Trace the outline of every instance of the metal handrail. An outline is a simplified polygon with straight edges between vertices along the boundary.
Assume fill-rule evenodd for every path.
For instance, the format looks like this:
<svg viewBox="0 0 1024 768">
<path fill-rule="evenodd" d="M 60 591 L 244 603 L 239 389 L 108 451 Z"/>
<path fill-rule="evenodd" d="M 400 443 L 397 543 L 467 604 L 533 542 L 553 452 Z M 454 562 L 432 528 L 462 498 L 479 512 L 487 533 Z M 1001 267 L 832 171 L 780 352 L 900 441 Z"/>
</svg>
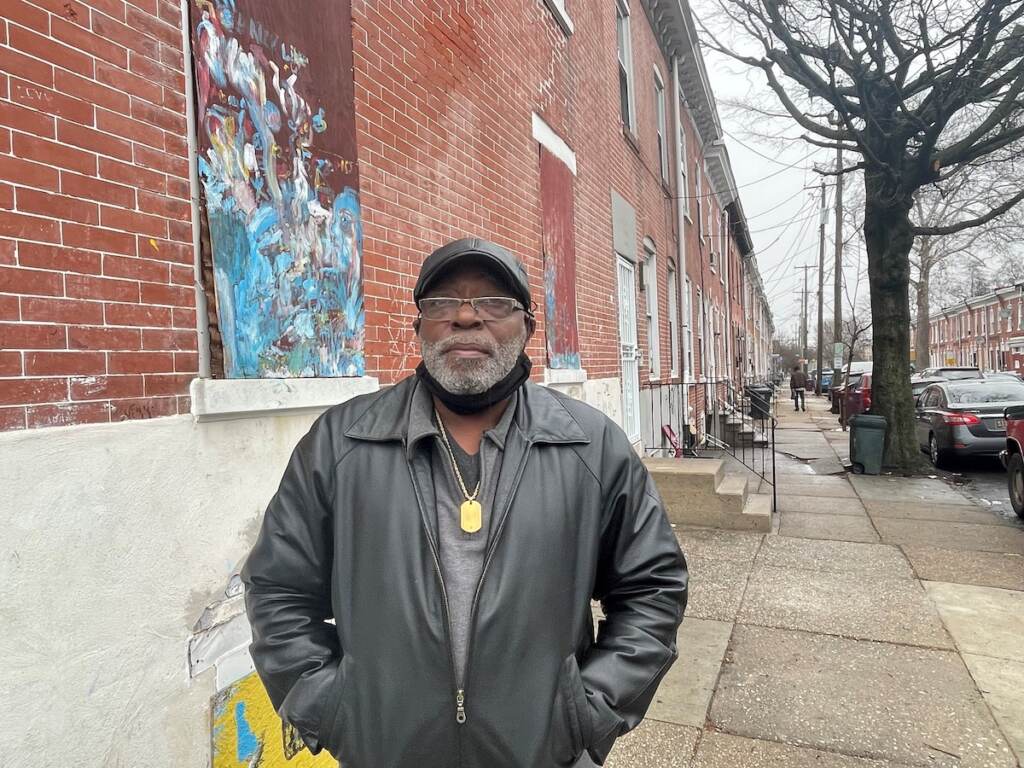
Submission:
<svg viewBox="0 0 1024 768">
<path fill-rule="evenodd" d="M 697 386 L 703 386 L 704 428 L 699 439 L 693 439 L 690 429 L 696 426 L 690 421 L 686 406 L 689 401 L 682 388 L 694 385 L 689 382 L 650 383 L 643 388 L 646 398 L 646 412 L 642 411 L 643 442 L 649 451 L 660 453 L 668 449 L 675 455 L 699 457 L 702 450 L 727 452 L 752 472 L 772 486 L 772 505 L 775 510 L 777 500 L 775 464 L 775 410 L 777 403 L 772 386 L 767 400 L 752 389 L 748 382 L 739 388 L 732 380 L 715 378 L 699 382 Z M 730 441 L 726 437 L 725 430 L 731 428 L 738 439 Z"/>
</svg>

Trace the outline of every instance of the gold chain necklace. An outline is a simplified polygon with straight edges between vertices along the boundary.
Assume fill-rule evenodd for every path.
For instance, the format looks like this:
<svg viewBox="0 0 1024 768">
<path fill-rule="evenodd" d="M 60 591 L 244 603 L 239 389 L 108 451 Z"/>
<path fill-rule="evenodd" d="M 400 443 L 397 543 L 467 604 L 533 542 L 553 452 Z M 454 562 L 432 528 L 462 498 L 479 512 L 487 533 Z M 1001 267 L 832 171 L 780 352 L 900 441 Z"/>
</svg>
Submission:
<svg viewBox="0 0 1024 768">
<path fill-rule="evenodd" d="M 481 486 L 481 480 L 478 481 L 472 495 L 468 490 L 460 471 L 452 448 L 449 442 L 443 422 L 439 413 L 435 407 L 435 414 L 439 426 L 441 439 L 447 451 L 460 488 L 465 498 L 460 507 L 460 526 L 463 531 L 469 533 L 477 533 L 482 527 L 482 507 L 477 499 Z"/>
</svg>

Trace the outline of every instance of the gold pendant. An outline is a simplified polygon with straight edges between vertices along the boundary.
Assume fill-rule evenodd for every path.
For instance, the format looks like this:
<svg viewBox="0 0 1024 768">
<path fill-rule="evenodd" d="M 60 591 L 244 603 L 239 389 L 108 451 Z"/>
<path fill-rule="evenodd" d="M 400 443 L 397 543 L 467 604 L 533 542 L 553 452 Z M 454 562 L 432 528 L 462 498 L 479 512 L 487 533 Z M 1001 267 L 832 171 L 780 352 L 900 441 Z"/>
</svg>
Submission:
<svg viewBox="0 0 1024 768">
<path fill-rule="evenodd" d="M 460 508 L 461 518 L 461 527 L 464 532 L 471 533 L 476 533 L 482 528 L 482 508 L 480 503 L 475 500 L 467 500 L 462 503 Z"/>
</svg>

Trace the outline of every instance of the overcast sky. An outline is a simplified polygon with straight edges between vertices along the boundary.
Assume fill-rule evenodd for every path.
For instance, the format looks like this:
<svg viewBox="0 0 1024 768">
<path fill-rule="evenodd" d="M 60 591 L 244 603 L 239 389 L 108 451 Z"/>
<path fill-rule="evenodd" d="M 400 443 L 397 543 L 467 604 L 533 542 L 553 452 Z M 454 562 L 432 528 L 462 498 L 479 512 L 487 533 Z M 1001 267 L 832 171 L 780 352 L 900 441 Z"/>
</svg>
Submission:
<svg viewBox="0 0 1024 768">
<path fill-rule="evenodd" d="M 821 176 L 813 171 L 813 165 L 834 164 L 834 153 L 799 141 L 779 142 L 763 138 L 757 134 L 799 136 L 800 132 L 792 121 L 769 121 L 757 113 L 729 105 L 769 91 L 762 75 L 711 51 L 705 51 L 704 56 L 710 82 L 717 101 L 734 175 L 754 245 L 759 267 L 774 315 L 778 337 L 795 337 L 799 325 L 803 280 L 802 265 L 814 265 L 815 269 L 808 272 L 809 300 L 809 335 L 812 345 L 817 325 L 817 273 Z M 859 238 L 853 238 L 844 251 L 844 265 L 849 297 L 853 297 L 859 255 L 862 280 L 856 295 L 859 304 L 867 299 L 865 255 Z M 826 226 L 825 319 L 832 318 L 832 265 L 834 261 L 834 220 L 831 209 L 834 204 L 834 177 L 827 177 L 827 203 L 830 209 Z"/>
</svg>

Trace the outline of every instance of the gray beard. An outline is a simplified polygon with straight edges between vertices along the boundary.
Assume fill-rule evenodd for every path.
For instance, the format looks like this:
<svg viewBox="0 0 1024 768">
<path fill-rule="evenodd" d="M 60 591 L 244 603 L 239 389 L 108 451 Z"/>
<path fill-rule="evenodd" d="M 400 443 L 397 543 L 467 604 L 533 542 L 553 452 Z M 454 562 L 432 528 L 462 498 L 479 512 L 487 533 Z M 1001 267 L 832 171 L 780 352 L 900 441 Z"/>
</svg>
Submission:
<svg viewBox="0 0 1024 768">
<path fill-rule="evenodd" d="M 525 327 L 521 335 L 502 345 L 496 345 L 487 337 L 468 334 L 448 337 L 437 342 L 421 341 L 421 355 L 428 372 L 448 392 L 458 395 L 471 395 L 484 393 L 509 374 L 526 346 L 527 334 Z M 482 359 L 448 359 L 444 353 L 458 343 L 479 345 L 489 351 L 490 355 Z"/>
</svg>

